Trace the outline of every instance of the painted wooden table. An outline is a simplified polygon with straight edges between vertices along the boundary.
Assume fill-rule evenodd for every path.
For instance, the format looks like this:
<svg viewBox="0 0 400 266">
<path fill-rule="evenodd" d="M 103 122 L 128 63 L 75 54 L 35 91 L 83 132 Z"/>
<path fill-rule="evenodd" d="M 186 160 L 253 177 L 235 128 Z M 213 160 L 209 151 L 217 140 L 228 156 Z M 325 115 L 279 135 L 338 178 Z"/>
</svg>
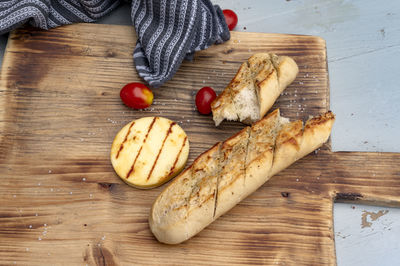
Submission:
<svg viewBox="0 0 400 266">
<path fill-rule="evenodd" d="M 234 9 L 239 15 L 238 31 L 306 34 L 320 36 L 326 40 L 331 93 L 331 108 L 338 116 L 332 135 L 332 150 L 337 151 L 371 151 L 400 152 L 400 139 L 396 137 L 400 131 L 400 108 L 398 104 L 400 98 L 398 74 L 400 71 L 400 2 L 385 0 L 378 3 L 374 1 L 317 0 L 291 1 L 276 0 L 266 1 L 259 0 L 245 1 L 237 1 L 215 0 L 221 7 Z M 343 204 L 336 204 L 334 212 L 336 246 L 338 265 L 398 265 L 400 261 L 400 243 L 395 240 L 400 238 L 399 209 Z M 130 25 L 129 6 L 123 6 L 99 23 L 124 24 Z M 4 50 L 6 36 L 0 36 L 0 61 Z"/>
</svg>

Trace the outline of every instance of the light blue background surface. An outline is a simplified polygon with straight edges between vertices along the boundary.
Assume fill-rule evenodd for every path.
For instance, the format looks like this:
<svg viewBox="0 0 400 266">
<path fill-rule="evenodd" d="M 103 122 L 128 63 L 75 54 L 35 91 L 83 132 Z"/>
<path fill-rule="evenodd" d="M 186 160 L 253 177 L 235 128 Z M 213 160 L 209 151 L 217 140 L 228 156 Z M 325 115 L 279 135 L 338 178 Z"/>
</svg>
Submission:
<svg viewBox="0 0 400 266">
<path fill-rule="evenodd" d="M 238 14 L 239 22 L 235 30 L 253 32 L 302 34 L 319 36 L 325 39 L 327 43 L 328 64 L 330 80 L 331 108 L 338 117 L 332 133 L 332 150 L 337 151 L 371 151 L 400 152 L 400 5 L 400 1 L 346 0 L 259 0 L 241 1 L 215 0 L 212 2 L 224 8 L 232 9 Z M 336 248 L 338 265 L 400 265 L 400 209 L 375 207 L 359 205 L 335 204 L 334 213 Z M 102 19 L 99 23 L 130 25 L 130 6 L 123 5 L 106 18 Z M 367 215 L 368 221 L 372 223 L 370 227 L 362 228 L 362 215 L 366 212 L 377 212 L 381 210 L 389 210 L 386 214 L 374 221 Z M 0 64 L 2 60 L 7 36 L 0 36 Z"/>
</svg>

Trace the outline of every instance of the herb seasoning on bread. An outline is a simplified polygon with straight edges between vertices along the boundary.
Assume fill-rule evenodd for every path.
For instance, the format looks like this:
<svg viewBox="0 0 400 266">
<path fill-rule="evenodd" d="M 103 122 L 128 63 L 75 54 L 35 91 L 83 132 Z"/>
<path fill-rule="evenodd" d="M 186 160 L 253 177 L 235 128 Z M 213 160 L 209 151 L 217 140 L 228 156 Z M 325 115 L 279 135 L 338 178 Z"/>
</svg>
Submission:
<svg viewBox="0 0 400 266">
<path fill-rule="evenodd" d="M 214 121 L 217 127 L 225 118 L 226 120 L 239 121 L 248 124 L 260 120 L 271 108 L 284 89 L 294 81 L 298 73 L 298 67 L 296 63 L 292 58 L 285 56 L 280 56 L 270 53 L 257 53 L 252 56 L 245 62 L 240 67 L 236 75 L 220 95 L 212 102 L 211 107 Z"/>
<path fill-rule="evenodd" d="M 332 111 L 310 119 L 304 125 L 300 120 L 291 122 L 287 119 L 280 116 L 279 108 L 251 126 L 245 128 L 227 140 L 216 144 L 210 149 L 202 154 L 182 173 L 171 182 L 154 202 L 150 212 L 149 223 L 152 232 L 159 241 L 168 244 L 178 244 L 192 237 L 229 210 L 238 203 L 256 190 L 274 175 L 321 146 L 328 140 L 335 117 Z"/>
</svg>

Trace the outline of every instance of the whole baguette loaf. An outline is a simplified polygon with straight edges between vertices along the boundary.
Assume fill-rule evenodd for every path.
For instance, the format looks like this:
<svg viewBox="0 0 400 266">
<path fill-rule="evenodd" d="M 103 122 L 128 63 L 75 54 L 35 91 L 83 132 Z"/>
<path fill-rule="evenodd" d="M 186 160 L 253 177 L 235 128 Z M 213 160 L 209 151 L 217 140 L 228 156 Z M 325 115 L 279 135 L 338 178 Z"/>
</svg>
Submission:
<svg viewBox="0 0 400 266">
<path fill-rule="evenodd" d="M 335 117 L 332 111 L 310 119 L 304 125 L 300 120 L 291 122 L 281 116 L 278 108 L 266 117 L 251 126 L 245 128 L 227 140 L 216 144 L 210 149 L 202 154 L 161 193 L 152 206 L 149 219 L 150 229 L 160 242 L 171 244 L 181 243 L 195 235 L 265 183 L 269 178 L 322 145 L 329 137 Z"/>
<path fill-rule="evenodd" d="M 224 119 L 249 123 L 260 120 L 268 111 L 282 92 L 296 77 L 298 73 L 298 67 L 296 63 L 292 58 L 285 56 L 280 56 L 270 53 L 257 53 L 252 56 L 245 62 L 240 67 L 236 75 L 220 95 L 212 102 L 211 107 L 215 124 L 218 126 Z"/>
</svg>

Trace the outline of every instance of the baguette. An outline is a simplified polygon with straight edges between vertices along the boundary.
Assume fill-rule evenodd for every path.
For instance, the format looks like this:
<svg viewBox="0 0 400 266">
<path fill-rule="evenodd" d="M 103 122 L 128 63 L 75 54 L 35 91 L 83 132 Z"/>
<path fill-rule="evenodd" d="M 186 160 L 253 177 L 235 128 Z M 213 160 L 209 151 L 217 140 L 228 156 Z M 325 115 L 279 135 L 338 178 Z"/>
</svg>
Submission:
<svg viewBox="0 0 400 266">
<path fill-rule="evenodd" d="M 329 137 L 335 117 L 331 112 L 309 119 L 303 128 L 303 122 L 299 120 L 291 122 L 281 116 L 278 108 L 266 117 L 251 126 L 245 128 L 227 140 L 216 144 L 210 149 L 202 154 L 159 195 L 152 206 L 149 218 L 150 229 L 159 241 L 168 244 L 179 244 L 195 235 L 265 183 L 269 178 L 322 145 Z"/>
<path fill-rule="evenodd" d="M 270 53 L 257 53 L 252 56 L 245 62 L 241 65 L 236 75 L 222 93 L 212 102 L 211 107 L 214 121 L 217 127 L 225 118 L 227 120 L 240 121 L 248 124 L 260 120 L 268 111 L 282 92 L 296 77 L 298 73 L 298 67 L 296 63 L 292 58 L 285 56 L 280 56 Z"/>
</svg>

